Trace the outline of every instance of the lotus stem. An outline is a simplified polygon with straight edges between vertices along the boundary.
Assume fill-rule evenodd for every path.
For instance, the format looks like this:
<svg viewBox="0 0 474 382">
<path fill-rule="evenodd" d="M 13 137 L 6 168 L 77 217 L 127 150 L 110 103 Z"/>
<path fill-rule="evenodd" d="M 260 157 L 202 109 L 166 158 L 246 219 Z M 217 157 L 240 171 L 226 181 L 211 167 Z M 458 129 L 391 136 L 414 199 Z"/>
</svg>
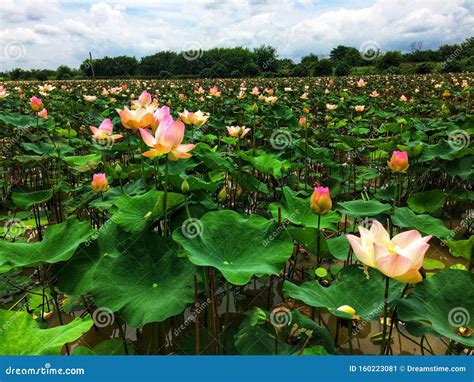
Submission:
<svg viewBox="0 0 474 382">
<path fill-rule="evenodd" d="M 385 276 L 385 282 L 384 303 L 384 316 L 383 321 L 382 338 L 380 352 L 379 354 L 382 355 L 385 353 L 386 341 L 387 328 L 388 304 L 389 281 L 391 279 L 387 276 Z"/>
</svg>

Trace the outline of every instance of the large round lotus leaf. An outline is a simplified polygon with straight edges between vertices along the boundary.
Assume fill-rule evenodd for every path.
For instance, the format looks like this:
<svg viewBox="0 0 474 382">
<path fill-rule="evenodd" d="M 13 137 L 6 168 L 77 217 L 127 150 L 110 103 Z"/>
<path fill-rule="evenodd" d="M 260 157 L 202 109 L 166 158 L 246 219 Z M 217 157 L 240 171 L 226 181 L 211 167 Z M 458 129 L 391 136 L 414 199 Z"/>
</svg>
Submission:
<svg viewBox="0 0 474 382">
<path fill-rule="evenodd" d="M 394 212 L 391 216 L 393 224 L 394 224 L 402 228 L 412 228 L 417 230 L 426 235 L 432 235 L 441 238 L 445 238 L 451 236 L 453 232 L 446 227 L 441 220 L 435 218 L 427 214 L 417 215 L 408 208 L 404 207 L 402 208 L 396 208 Z"/>
<path fill-rule="evenodd" d="M 88 222 L 81 222 L 75 218 L 71 218 L 65 222 L 48 227 L 45 231 L 45 236 L 43 241 L 30 244 L 24 243 L 13 243 L 4 241 L 0 241 L 0 265 L 7 265 L 14 267 L 32 266 L 44 263 L 55 263 L 68 260 L 72 256 L 79 245 L 87 240 L 92 235 L 93 231 Z"/>
<path fill-rule="evenodd" d="M 290 162 L 287 160 L 282 161 L 278 159 L 275 155 L 271 153 L 265 152 L 260 153 L 260 155 L 254 157 L 254 156 L 249 155 L 242 151 L 239 152 L 239 157 L 246 161 L 250 162 L 256 170 L 261 173 L 273 175 L 277 179 L 281 179 L 288 171 L 290 167 Z"/>
<path fill-rule="evenodd" d="M 56 327 L 48 329 L 41 329 L 28 313 L 17 311 L 10 311 L 0 310 L 0 326 L 1 332 L 0 351 L 0 355 L 59 355 L 62 347 L 67 343 L 75 341 L 85 333 L 92 327 L 93 323 L 92 319 L 88 317 L 84 319 L 76 318 L 71 322 L 66 325 Z"/>
<path fill-rule="evenodd" d="M 306 346 L 322 346 L 328 353 L 333 354 L 334 350 L 333 340 L 331 335 L 325 327 L 318 326 L 314 321 L 303 315 L 297 310 L 290 311 L 285 308 L 275 308 L 272 313 L 265 313 L 270 319 L 264 323 L 260 324 L 253 324 L 249 315 L 243 320 L 238 332 L 235 336 L 235 346 L 240 355 L 289 355 L 294 354 L 302 349 L 309 336 L 312 336 Z M 275 350 L 275 331 L 279 331 L 277 348 Z M 273 326 L 272 321 L 278 326 Z"/>
<path fill-rule="evenodd" d="M 318 228 L 318 215 L 312 212 L 310 207 L 309 198 L 303 199 L 298 197 L 296 192 L 295 192 L 285 185 L 282 190 L 282 198 L 280 203 L 270 203 L 269 210 L 275 220 L 278 220 L 278 208 L 281 207 L 281 221 L 287 221 L 297 225 L 301 225 L 307 227 Z M 331 210 L 328 214 L 321 216 L 320 227 L 322 229 L 329 229 L 334 231 L 338 231 L 336 225 L 340 219 L 339 215 Z"/>
<path fill-rule="evenodd" d="M 336 280 L 327 288 L 322 286 L 316 281 L 312 281 L 306 282 L 298 286 L 287 281 L 284 282 L 283 287 L 284 292 L 290 297 L 302 301 L 309 306 L 325 308 L 331 313 L 341 317 L 348 318 L 341 312 L 336 310 L 341 306 L 346 305 L 351 306 L 359 317 L 366 320 L 372 320 L 376 319 L 383 314 L 383 305 L 385 285 L 385 278 L 381 273 L 374 269 L 370 268 L 366 269 L 362 268 L 357 265 L 352 265 L 342 269 L 338 274 Z M 390 280 L 389 303 L 393 303 L 401 295 L 404 285 L 392 279 Z"/>
<path fill-rule="evenodd" d="M 160 322 L 183 311 L 187 304 L 193 303 L 193 288 L 195 267 L 185 258 L 177 256 L 178 246 L 171 239 L 147 232 L 136 236 L 135 241 L 129 244 L 128 248 L 122 248 L 122 254 L 116 257 L 104 256 L 99 262 L 92 278 L 92 294 L 98 307 L 107 308 L 115 312 L 119 311 L 124 320 L 131 326 L 137 328 L 151 322 Z"/>
<path fill-rule="evenodd" d="M 24 210 L 28 210 L 32 205 L 45 202 L 49 200 L 53 195 L 53 189 L 48 189 L 50 190 L 46 190 L 31 192 L 12 192 L 12 199 L 15 205 L 19 208 Z"/>
<path fill-rule="evenodd" d="M 153 189 L 142 195 L 132 196 L 124 195 L 113 203 L 119 208 L 112 218 L 115 223 L 128 232 L 136 233 L 142 231 L 153 222 L 161 218 L 164 214 L 164 192 Z M 168 192 L 167 199 L 167 211 L 171 211 L 184 203 L 184 196 L 176 193 Z"/>
<path fill-rule="evenodd" d="M 447 240 L 447 244 L 450 252 L 452 256 L 465 258 L 466 260 L 470 260 L 474 252 L 474 236 L 470 236 L 470 238 L 466 240 Z"/>
<path fill-rule="evenodd" d="M 101 161 L 101 154 L 89 154 L 82 156 L 72 156 L 64 157 L 63 160 L 74 170 L 78 172 L 87 172 L 94 169 L 98 166 Z"/>
<path fill-rule="evenodd" d="M 201 233 L 189 235 L 185 228 L 174 230 L 173 239 L 184 247 L 190 262 L 200 266 L 209 266 L 217 268 L 229 282 L 235 285 L 244 285 L 249 282 L 252 276 L 277 275 L 293 252 L 293 243 L 290 237 L 283 227 L 258 215 L 252 215 L 248 217 L 244 217 L 230 209 L 206 213 L 199 221 L 193 224 Z"/>
<path fill-rule="evenodd" d="M 474 329 L 474 274 L 461 270 L 445 269 L 423 281 L 414 288 L 413 292 L 399 303 L 398 316 L 401 320 L 420 324 L 425 329 L 420 332 L 433 331 L 441 335 L 470 347 L 474 347 L 474 335 L 465 337 L 459 334 L 459 327 Z"/>
<path fill-rule="evenodd" d="M 435 190 L 426 191 L 412 194 L 409 198 L 407 202 L 410 209 L 417 213 L 431 213 L 435 212 L 443 207 L 447 195 L 442 191 L 438 189 L 433 189 Z"/>
<path fill-rule="evenodd" d="M 392 206 L 380 202 L 375 200 L 367 200 L 369 201 L 361 200 L 352 200 L 354 201 L 342 202 L 338 202 L 339 210 L 343 213 L 352 217 L 358 217 L 375 216 L 384 213 L 388 213 Z"/>
</svg>

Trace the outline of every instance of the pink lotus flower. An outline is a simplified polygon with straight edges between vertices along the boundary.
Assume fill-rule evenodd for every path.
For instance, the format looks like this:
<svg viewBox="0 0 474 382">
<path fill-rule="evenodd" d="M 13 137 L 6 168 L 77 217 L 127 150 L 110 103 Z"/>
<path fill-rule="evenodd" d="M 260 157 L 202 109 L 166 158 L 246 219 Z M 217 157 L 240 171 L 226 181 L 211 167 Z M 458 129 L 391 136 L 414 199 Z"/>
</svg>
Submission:
<svg viewBox="0 0 474 382">
<path fill-rule="evenodd" d="M 300 117 L 299 121 L 298 122 L 299 126 L 302 127 L 306 127 L 307 125 L 307 118 L 305 117 Z"/>
<path fill-rule="evenodd" d="M 37 113 L 38 117 L 42 118 L 43 119 L 47 119 L 48 117 L 48 113 L 46 108 L 44 108 L 39 112 Z"/>
<path fill-rule="evenodd" d="M 366 85 L 366 84 L 365 80 L 361 78 L 357 83 L 357 86 L 360 87 L 365 87 Z"/>
<path fill-rule="evenodd" d="M 394 172 L 398 173 L 402 173 L 406 171 L 409 167 L 408 156 L 406 151 L 394 151 L 392 154 L 390 161 L 387 162 L 388 167 Z"/>
<path fill-rule="evenodd" d="M 188 125 L 201 126 L 206 123 L 209 117 L 209 115 L 204 113 L 203 112 L 199 110 L 196 112 L 190 112 L 185 109 L 183 113 L 178 113 L 178 114 L 183 122 Z"/>
<path fill-rule="evenodd" d="M 300 99 L 305 100 L 309 99 L 308 98 L 308 93 L 304 92 L 306 93 L 303 93 L 300 97 Z"/>
<path fill-rule="evenodd" d="M 359 112 L 363 112 L 365 110 L 365 106 L 363 105 L 357 105 L 354 107 L 355 111 Z"/>
<path fill-rule="evenodd" d="M 406 102 L 407 101 L 407 97 L 405 95 L 401 95 L 399 99 L 401 102 Z"/>
<path fill-rule="evenodd" d="M 326 109 L 331 110 L 336 110 L 337 108 L 337 104 L 326 104 Z"/>
<path fill-rule="evenodd" d="M 204 94 L 205 92 L 205 91 L 201 86 L 193 92 L 196 94 Z"/>
<path fill-rule="evenodd" d="M 122 110 L 117 108 L 116 110 L 120 117 L 123 126 L 134 131 L 138 130 L 140 128 L 146 128 L 150 127 L 154 130 L 156 129 L 160 121 L 164 115 L 169 114 L 169 107 L 163 107 L 157 110 L 153 104 L 135 109 L 130 110 L 127 106 Z"/>
<path fill-rule="evenodd" d="M 354 235 L 346 235 L 354 253 L 361 262 L 370 267 L 377 269 L 387 276 L 405 283 L 417 283 L 422 281 L 422 276 L 419 271 L 422 265 L 425 253 L 429 247 L 427 243 L 431 238 L 431 236 L 422 237 L 418 231 L 412 230 L 400 233 L 391 239 L 388 233 L 382 225 L 377 220 L 373 220 L 370 230 L 359 226 L 360 238 Z"/>
<path fill-rule="evenodd" d="M 185 94 L 184 93 L 180 93 L 178 96 L 178 98 L 182 100 L 186 98 Z"/>
<path fill-rule="evenodd" d="M 181 121 L 174 121 L 171 115 L 166 115 L 160 122 L 153 136 L 148 130 L 141 128 L 139 130 L 142 138 L 146 145 L 152 148 L 152 149 L 142 154 L 150 159 L 161 155 L 168 154 L 168 158 L 175 161 L 181 159 L 190 158 L 191 156 L 188 152 L 194 149 L 195 145 L 193 144 L 181 144 L 184 138 L 185 124 Z"/>
<path fill-rule="evenodd" d="M 102 122 L 99 127 L 99 128 L 93 126 L 89 126 L 89 127 L 92 132 L 95 139 L 100 141 L 105 140 L 111 140 L 112 142 L 122 138 L 122 134 L 112 134 L 113 126 L 113 125 L 110 119 L 106 118 Z"/>
<path fill-rule="evenodd" d="M 43 103 L 41 99 L 35 96 L 32 96 L 30 100 L 30 106 L 33 111 L 37 112 L 41 111 L 44 107 Z"/>
<path fill-rule="evenodd" d="M 332 206 L 332 201 L 330 197 L 330 191 L 328 187 L 315 187 L 312 195 L 310 199 L 310 206 L 313 212 L 320 215 L 325 215 L 331 210 Z"/>
<path fill-rule="evenodd" d="M 209 89 L 209 95 L 213 97 L 219 97 L 221 96 L 221 92 L 217 90 L 219 89 L 218 88 L 215 84 L 213 87 Z"/>
<path fill-rule="evenodd" d="M 97 97 L 96 96 L 84 95 L 83 96 L 84 100 L 88 102 L 93 102 L 97 100 Z"/>
<path fill-rule="evenodd" d="M 93 179 L 91 183 L 92 190 L 95 192 L 105 192 L 108 188 L 108 182 L 105 173 L 97 173 L 93 175 Z"/>
<path fill-rule="evenodd" d="M 259 95 L 260 93 L 259 88 L 257 87 L 253 87 L 251 93 L 253 95 Z"/>
<path fill-rule="evenodd" d="M 151 94 L 149 93 L 145 90 L 146 91 L 143 91 L 137 100 L 132 101 L 133 107 L 134 108 L 146 107 L 151 104 L 152 100 Z"/>
<path fill-rule="evenodd" d="M 9 94 L 4 87 L 5 86 L 0 85 L 0 99 L 2 99 L 8 97 Z"/>
<path fill-rule="evenodd" d="M 250 128 L 246 128 L 245 126 L 228 126 L 225 128 L 227 128 L 229 135 L 236 138 L 241 139 L 250 131 Z"/>
<path fill-rule="evenodd" d="M 378 97 L 379 96 L 379 92 L 378 94 L 377 90 L 373 90 L 370 94 L 371 97 L 374 98 Z"/>
</svg>

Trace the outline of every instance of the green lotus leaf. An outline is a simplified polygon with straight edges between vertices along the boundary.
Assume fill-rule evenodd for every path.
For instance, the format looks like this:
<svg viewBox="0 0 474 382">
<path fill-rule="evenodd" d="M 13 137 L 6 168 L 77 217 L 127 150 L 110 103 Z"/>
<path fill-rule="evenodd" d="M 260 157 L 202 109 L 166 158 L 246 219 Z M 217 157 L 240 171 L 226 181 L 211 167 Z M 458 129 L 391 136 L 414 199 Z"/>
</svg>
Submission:
<svg viewBox="0 0 474 382">
<path fill-rule="evenodd" d="M 132 196 L 125 195 L 116 200 L 114 204 L 118 207 L 118 211 L 112 217 L 113 221 L 126 231 L 133 233 L 141 232 L 155 221 L 164 216 L 164 191 L 158 191 L 153 189 L 142 195 Z M 168 192 L 167 199 L 167 203 L 168 214 L 176 208 L 184 204 L 184 196 L 181 194 Z"/>
<path fill-rule="evenodd" d="M 7 265 L 13 267 L 17 267 L 32 266 L 47 263 L 51 264 L 70 259 L 79 245 L 87 240 L 93 234 L 93 230 L 88 222 L 81 222 L 74 217 L 62 223 L 50 226 L 45 231 L 45 236 L 43 241 L 30 244 L 26 243 L 0 241 L 0 265 Z"/>
<path fill-rule="evenodd" d="M 453 232 L 444 225 L 442 221 L 426 214 L 417 215 L 407 207 L 396 208 L 391 216 L 393 224 L 402 228 L 412 228 L 417 230 L 426 235 L 432 235 L 440 238 L 444 238 L 452 236 Z"/>
<path fill-rule="evenodd" d="M 122 248 L 123 252 L 119 257 L 103 256 L 99 262 L 92 277 L 92 294 L 98 307 L 103 307 L 119 313 L 130 326 L 138 328 L 150 322 L 159 322 L 183 312 L 187 304 L 193 303 L 193 290 L 195 266 L 184 257 L 177 257 L 178 246 L 169 238 L 146 232 L 140 235 L 128 244 L 127 248 Z"/>
<path fill-rule="evenodd" d="M 359 217 L 374 216 L 389 212 L 391 208 L 390 204 L 385 204 L 375 200 L 369 200 L 367 201 L 363 200 L 352 200 L 354 201 L 340 202 L 338 204 L 340 212 L 352 217 Z"/>
<path fill-rule="evenodd" d="M 366 320 L 374 320 L 383 314 L 383 306 L 385 283 L 385 277 L 375 269 L 369 268 L 365 271 L 357 265 L 352 265 L 342 269 L 338 274 L 336 279 L 330 286 L 326 288 L 322 286 L 316 281 L 312 281 L 306 282 L 298 286 L 288 281 L 284 281 L 283 288 L 284 292 L 290 297 L 302 301 L 306 304 L 315 307 L 326 308 L 332 315 L 341 316 L 340 311 L 336 310 L 343 305 L 351 306 L 359 317 Z M 400 297 L 403 289 L 403 284 L 392 279 L 391 278 L 389 292 L 389 304 L 393 304 L 396 299 Z"/>
<path fill-rule="evenodd" d="M 474 236 L 470 236 L 469 240 L 447 240 L 447 244 L 450 252 L 452 256 L 465 258 L 466 260 L 470 260 L 473 254 L 474 250 Z"/>
<path fill-rule="evenodd" d="M 192 263 L 201 266 L 211 266 L 217 268 L 230 283 L 237 285 L 245 285 L 254 276 L 277 275 L 293 251 L 293 243 L 290 237 L 283 227 L 258 215 L 253 215 L 246 217 L 230 210 L 208 212 L 198 221 L 194 223 L 194 230 L 188 232 L 187 228 L 192 228 L 184 226 L 173 232 L 173 239 L 184 247 L 187 256 Z"/>
<path fill-rule="evenodd" d="M 419 335 L 431 331 L 467 346 L 474 347 L 474 335 L 464 337 L 457 331 L 461 327 L 473 329 L 474 325 L 474 291 L 474 277 L 472 273 L 461 270 L 445 269 L 417 284 L 412 293 L 405 299 L 399 303 L 398 316 L 401 320 L 410 323 L 414 322 L 420 325 Z"/>
<path fill-rule="evenodd" d="M 329 251 L 333 257 L 339 260 L 345 261 L 347 258 L 349 251 L 349 243 L 345 236 L 343 235 L 336 238 L 327 239 L 326 241 Z"/>
<path fill-rule="evenodd" d="M 101 161 L 101 154 L 89 154 L 82 156 L 72 156 L 64 157 L 63 160 L 74 170 L 78 172 L 87 172 L 94 169 L 98 166 Z"/>
<path fill-rule="evenodd" d="M 433 189 L 435 190 L 426 191 L 412 194 L 408 199 L 407 203 L 410 209 L 417 213 L 432 213 L 437 211 L 442 208 L 445 202 L 446 198 L 446 193 L 438 189 Z"/>
<path fill-rule="evenodd" d="M 63 346 L 67 343 L 72 342 L 78 339 L 92 327 L 93 323 L 92 319 L 88 317 L 84 319 L 76 318 L 71 322 L 65 325 L 47 329 L 41 329 L 28 313 L 19 311 L 10 311 L 0 310 L 0 324 L 2 340 L 0 342 L 0 355 L 59 355 Z"/>
<path fill-rule="evenodd" d="M 318 227 L 318 215 L 312 212 L 310 208 L 309 198 L 305 199 L 299 198 L 295 192 L 285 185 L 282 190 L 282 198 L 280 203 L 270 203 L 269 210 L 275 220 L 278 220 L 278 208 L 281 207 L 281 221 L 287 221 L 297 225 L 316 228 Z M 322 229 L 328 229 L 333 231 L 337 231 L 336 225 L 340 219 L 339 215 L 335 211 L 330 211 L 328 214 L 321 216 L 320 227 Z"/>
<path fill-rule="evenodd" d="M 15 205 L 19 208 L 24 210 L 28 210 L 35 204 L 44 203 L 48 201 L 53 195 L 53 188 L 48 190 L 44 190 L 31 192 L 12 192 L 12 199 Z"/>
<path fill-rule="evenodd" d="M 286 175 L 291 165 L 291 163 L 287 160 L 279 160 L 273 153 L 264 152 L 257 156 L 252 156 L 245 153 L 246 152 L 239 152 L 239 156 L 246 161 L 252 164 L 255 169 L 261 173 L 269 174 L 275 177 L 275 179 L 281 179 L 285 175 Z"/>
</svg>

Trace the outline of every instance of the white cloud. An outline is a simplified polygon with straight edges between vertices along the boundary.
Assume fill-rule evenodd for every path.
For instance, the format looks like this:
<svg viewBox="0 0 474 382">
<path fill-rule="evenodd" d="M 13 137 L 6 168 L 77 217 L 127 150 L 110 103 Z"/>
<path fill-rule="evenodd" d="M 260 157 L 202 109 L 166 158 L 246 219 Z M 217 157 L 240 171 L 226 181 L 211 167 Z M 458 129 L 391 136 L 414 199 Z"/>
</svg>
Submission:
<svg viewBox="0 0 474 382">
<path fill-rule="evenodd" d="M 435 48 L 441 44 L 459 42 L 472 35 L 474 26 L 474 7 L 471 0 L 412 0 L 408 1 L 392 0 L 337 0 L 331 5 L 317 0 L 228 0 L 196 1 L 186 0 L 153 2 L 148 0 L 136 2 L 121 0 L 103 2 L 89 1 L 41 2 L 41 7 L 36 0 L 2 0 L 0 11 L 2 26 L 0 33 L 0 70 L 7 70 L 15 67 L 32 68 L 43 67 L 54 68 L 64 63 L 76 68 L 88 55 L 89 50 L 96 57 L 124 54 L 139 56 L 155 53 L 160 50 L 182 50 L 189 41 L 197 42 L 204 49 L 219 46 L 246 46 L 251 48 L 264 44 L 271 44 L 277 48 L 281 56 L 296 59 L 311 52 L 318 54 L 328 54 L 332 48 L 340 44 L 358 47 L 365 41 L 374 40 L 386 51 L 393 48 L 409 50 L 411 42 L 423 41 L 423 48 Z M 6 54 L 5 47 L 13 42 L 23 44 L 24 54 L 20 60 L 14 60 Z"/>
</svg>

